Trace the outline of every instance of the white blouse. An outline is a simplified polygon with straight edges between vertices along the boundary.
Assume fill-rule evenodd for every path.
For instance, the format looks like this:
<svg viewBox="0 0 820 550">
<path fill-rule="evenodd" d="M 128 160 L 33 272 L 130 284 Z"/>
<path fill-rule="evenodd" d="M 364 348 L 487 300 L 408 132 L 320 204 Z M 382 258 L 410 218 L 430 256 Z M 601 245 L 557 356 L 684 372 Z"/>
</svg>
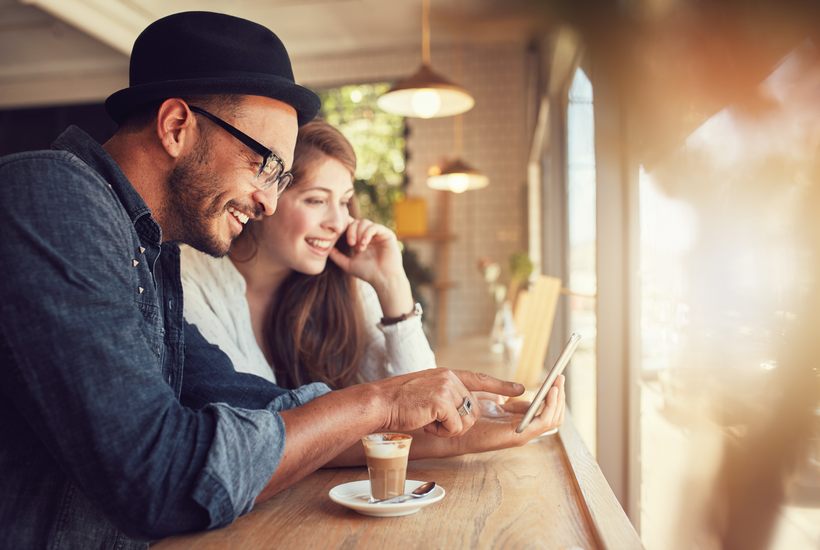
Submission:
<svg viewBox="0 0 820 550">
<path fill-rule="evenodd" d="M 274 374 L 255 338 L 246 296 L 246 282 L 229 258 L 214 258 L 187 246 L 181 246 L 181 269 L 184 299 L 184 318 L 197 327 L 205 339 L 220 348 L 231 360 L 236 371 L 253 374 L 275 383 Z M 368 283 L 357 279 L 359 293 L 365 322 L 366 348 L 359 370 L 359 381 L 364 382 L 435 367 L 435 358 L 423 331 L 420 317 L 415 316 L 396 324 L 384 327 L 379 323 L 383 315 L 376 292 Z"/>
</svg>

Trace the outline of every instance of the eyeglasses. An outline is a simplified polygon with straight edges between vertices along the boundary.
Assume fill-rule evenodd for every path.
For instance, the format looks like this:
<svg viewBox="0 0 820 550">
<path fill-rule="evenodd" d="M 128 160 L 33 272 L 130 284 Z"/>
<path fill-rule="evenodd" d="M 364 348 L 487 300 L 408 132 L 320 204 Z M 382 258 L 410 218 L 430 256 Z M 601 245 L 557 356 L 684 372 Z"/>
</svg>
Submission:
<svg viewBox="0 0 820 550">
<path fill-rule="evenodd" d="M 232 125 L 203 109 L 189 104 L 190 111 L 204 116 L 226 131 L 253 151 L 263 157 L 254 184 L 259 190 L 267 190 L 277 184 L 277 194 L 281 195 L 294 179 L 292 173 L 285 170 L 284 163 L 281 158 L 269 149 Z"/>
</svg>

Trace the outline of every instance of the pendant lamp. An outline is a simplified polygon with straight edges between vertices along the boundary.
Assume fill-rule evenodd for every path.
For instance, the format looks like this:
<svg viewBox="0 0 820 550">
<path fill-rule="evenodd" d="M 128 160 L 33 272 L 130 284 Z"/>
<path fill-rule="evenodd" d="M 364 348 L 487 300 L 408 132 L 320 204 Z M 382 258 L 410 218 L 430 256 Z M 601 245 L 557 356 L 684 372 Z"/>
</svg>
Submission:
<svg viewBox="0 0 820 550">
<path fill-rule="evenodd" d="M 386 112 L 406 117 L 431 118 L 451 116 L 466 112 L 472 108 L 475 102 L 472 96 L 462 87 L 450 81 L 432 69 L 430 57 L 429 0 L 422 0 L 422 65 L 414 74 L 394 84 L 389 91 L 381 96 L 377 102 L 378 106 Z"/>
<path fill-rule="evenodd" d="M 461 193 L 468 190 L 480 189 L 486 187 L 489 183 L 488 177 L 471 166 L 458 157 L 446 160 L 439 165 L 434 166 L 429 170 L 427 184 L 430 187 L 437 190 L 444 190 L 456 193 Z"/>
<path fill-rule="evenodd" d="M 489 183 L 488 177 L 460 158 L 462 146 L 462 116 L 457 116 L 454 122 L 455 146 L 455 157 L 443 160 L 440 164 L 429 167 L 427 185 L 432 189 L 462 193 L 468 190 L 480 189 L 486 187 Z"/>
</svg>

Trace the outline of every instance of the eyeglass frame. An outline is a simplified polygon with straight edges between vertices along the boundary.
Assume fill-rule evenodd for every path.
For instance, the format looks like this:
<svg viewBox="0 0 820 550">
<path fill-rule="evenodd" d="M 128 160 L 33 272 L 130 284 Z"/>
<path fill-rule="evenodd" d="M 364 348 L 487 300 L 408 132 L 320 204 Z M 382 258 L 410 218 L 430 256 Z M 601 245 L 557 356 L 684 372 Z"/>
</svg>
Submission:
<svg viewBox="0 0 820 550">
<path fill-rule="evenodd" d="M 189 109 L 196 114 L 201 114 L 231 135 L 250 149 L 262 157 L 262 161 L 255 177 L 258 183 L 260 177 L 273 162 L 282 170 L 272 181 L 269 176 L 260 184 L 254 183 L 254 186 L 261 190 L 266 191 L 276 184 L 278 196 L 282 194 L 293 181 L 293 176 L 291 172 L 285 170 L 284 162 L 276 153 L 224 120 L 200 107 L 188 105 Z"/>
</svg>

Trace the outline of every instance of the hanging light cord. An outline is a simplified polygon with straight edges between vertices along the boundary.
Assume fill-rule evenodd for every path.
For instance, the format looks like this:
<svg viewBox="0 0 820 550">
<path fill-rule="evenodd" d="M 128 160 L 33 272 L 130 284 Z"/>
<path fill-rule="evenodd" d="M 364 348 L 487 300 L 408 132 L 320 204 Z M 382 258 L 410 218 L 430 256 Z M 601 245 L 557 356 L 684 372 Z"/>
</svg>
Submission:
<svg viewBox="0 0 820 550">
<path fill-rule="evenodd" d="M 460 158 L 462 153 L 463 145 L 463 123 L 462 116 L 463 115 L 459 114 L 454 117 L 454 153 L 456 158 Z"/>
<path fill-rule="evenodd" d="M 454 152 L 456 158 L 460 158 L 463 152 L 463 121 L 462 114 L 456 114 L 454 121 Z M 459 83 L 463 80 L 463 44 L 460 40 L 456 49 L 456 78 Z M 455 5 L 459 8 L 461 8 L 460 2 Z"/>
<path fill-rule="evenodd" d="M 430 65 L 430 32 L 429 13 L 430 11 L 429 0 L 422 0 L 422 60 L 425 65 Z"/>
</svg>

